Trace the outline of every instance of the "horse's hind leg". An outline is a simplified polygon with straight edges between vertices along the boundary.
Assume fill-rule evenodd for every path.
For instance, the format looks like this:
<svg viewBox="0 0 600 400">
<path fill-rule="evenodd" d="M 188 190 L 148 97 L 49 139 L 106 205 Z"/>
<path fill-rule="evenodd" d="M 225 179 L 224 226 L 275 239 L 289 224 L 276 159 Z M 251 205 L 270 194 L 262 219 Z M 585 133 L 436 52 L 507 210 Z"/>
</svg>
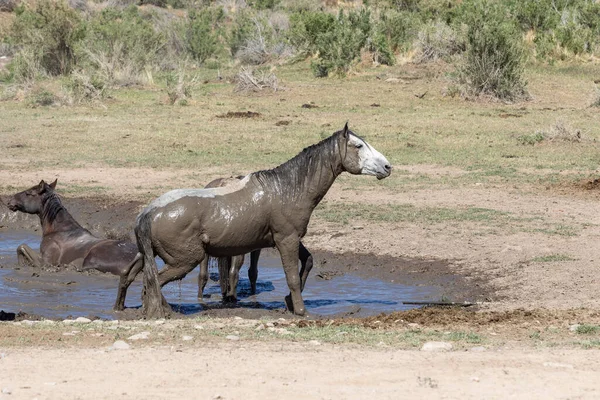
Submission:
<svg viewBox="0 0 600 400">
<path fill-rule="evenodd" d="M 209 258 L 206 254 L 200 263 L 198 282 L 198 299 L 203 302 L 203 292 L 206 285 L 208 281 L 209 274 L 208 273 L 208 264 Z"/>
<path fill-rule="evenodd" d="M 313 266 L 313 259 L 312 255 L 300 241 L 299 246 L 299 257 L 301 264 L 300 276 L 301 278 L 301 290 L 303 291 L 309 274 Z"/>
<path fill-rule="evenodd" d="M 223 301 L 224 301 L 229 291 L 229 278 L 230 270 L 232 259 L 231 257 L 218 257 L 217 259 L 219 278 L 219 282 Z"/>
<path fill-rule="evenodd" d="M 205 275 L 205 283 L 208 279 L 208 261 L 207 257 L 203 257 L 200 261 L 190 261 L 188 260 L 176 262 L 166 265 L 158 276 L 159 283 L 161 288 L 168 283 L 177 280 L 181 280 L 199 264 L 200 264 L 200 273 Z"/>
<path fill-rule="evenodd" d="M 239 272 L 243 264 L 244 260 L 244 255 L 243 255 L 230 258 L 231 265 L 229 275 L 229 282 L 227 294 L 224 298 L 224 302 L 237 302 L 237 287 L 239 280 Z"/>
<path fill-rule="evenodd" d="M 125 303 L 126 295 L 128 288 L 135 279 L 143 267 L 142 257 L 139 252 L 134 259 L 130 264 L 128 270 L 123 273 L 120 278 L 118 291 L 116 300 L 113 309 L 116 311 L 121 311 L 125 309 Z"/>
<path fill-rule="evenodd" d="M 23 244 L 17 247 L 17 252 L 18 264 L 24 266 L 29 266 L 33 267 L 38 268 L 43 266 L 43 261 L 41 255 L 37 252 L 32 249 L 28 246 Z"/>
<path fill-rule="evenodd" d="M 251 251 L 250 264 L 248 271 L 248 277 L 250 282 L 251 290 L 251 295 L 256 295 L 256 285 L 258 274 L 258 261 L 261 253 L 261 249 Z"/>
</svg>

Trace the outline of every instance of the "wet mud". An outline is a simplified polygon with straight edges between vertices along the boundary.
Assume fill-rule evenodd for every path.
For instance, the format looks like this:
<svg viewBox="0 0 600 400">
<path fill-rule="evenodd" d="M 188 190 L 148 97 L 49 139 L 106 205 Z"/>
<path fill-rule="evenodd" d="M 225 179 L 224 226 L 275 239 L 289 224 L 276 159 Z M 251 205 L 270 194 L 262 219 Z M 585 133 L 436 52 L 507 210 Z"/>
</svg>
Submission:
<svg viewBox="0 0 600 400">
<path fill-rule="evenodd" d="M 485 284 L 454 274 L 451 260 L 399 258 L 350 253 L 338 254 L 312 250 L 315 262 L 303 295 L 311 319 L 332 318 L 359 318 L 412 309 L 416 305 L 406 305 L 405 301 L 440 301 L 475 302 L 487 298 Z M 35 249 L 39 248 L 40 230 L 38 218 L 11 212 L 0 203 L 0 310 L 10 317 L 14 312 L 15 318 L 45 318 L 58 319 L 81 316 L 108 319 L 129 319 L 140 318 L 141 276 L 133 283 L 128 293 L 126 311 L 118 313 L 111 311 L 116 296 L 118 277 L 114 275 L 60 268 L 38 269 L 17 266 L 15 249 L 19 244 L 26 243 Z M 163 290 L 166 298 L 176 311 L 184 315 L 205 315 L 218 317 L 239 316 L 246 318 L 259 318 L 267 316 L 292 317 L 285 310 L 283 299 L 288 292 L 278 253 L 274 250 L 268 249 L 263 252 L 259 264 L 258 293 L 251 297 L 246 264 L 241 270 L 237 305 L 222 305 L 216 266 L 210 267 L 211 278 L 200 303 L 197 297 L 197 268 L 182 281 L 170 283 Z M 71 214 L 84 226 L 97 235 L 114 238 L 133 238 L 134 219 L 144 204 L 136 202 L 114 202 L 107 199 L 66 199 L 62 200 Z"/>
</svg>

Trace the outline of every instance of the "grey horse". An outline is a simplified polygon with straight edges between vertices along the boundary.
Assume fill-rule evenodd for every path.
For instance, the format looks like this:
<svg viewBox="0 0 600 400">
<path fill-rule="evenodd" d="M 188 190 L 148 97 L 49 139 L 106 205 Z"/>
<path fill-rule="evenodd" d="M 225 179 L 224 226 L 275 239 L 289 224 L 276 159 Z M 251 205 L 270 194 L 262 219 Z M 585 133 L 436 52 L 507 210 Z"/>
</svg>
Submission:
<svg viewBox="0 0 600 400">
<path fill-rule="evenodd" d="M 308 268 L 298 269 L 300 240 L 306 233 L 311 214 L 338 176 L 344 171 L 354 174 L 372 175 L 382 179 L 391 175 L 392 168 L 387 159 L 364 140 L 349 130 L 347 125 L 342 129 L 315 145 L 306 148 L 296 156 L 276 168 L 252 173 L 235 183 L 224 187 L 204 189 L 177 189 L 164 194 L 151 202 L 137 217 L 135 231 L 139 252 L 133 265 L 143 262 L 144 280 L 142 299 L 142 311 L 147 318 L 165 317 L 171 310 L 161 291 L 162 286 L 174 280 L 180 280 L 200 263 L 201 282 L 208 280 L 208 256 L 219 257 L 237 256 L 266 247 L 275 247 L 279 250 L 290 294 L 285 298 L 288 309 L 298 315 L 305 315 L 305 306 L 301 293 L 308 275 Z M 159 274 L 155 258 L 157 254 L 166 264 Z"/>
</svg>

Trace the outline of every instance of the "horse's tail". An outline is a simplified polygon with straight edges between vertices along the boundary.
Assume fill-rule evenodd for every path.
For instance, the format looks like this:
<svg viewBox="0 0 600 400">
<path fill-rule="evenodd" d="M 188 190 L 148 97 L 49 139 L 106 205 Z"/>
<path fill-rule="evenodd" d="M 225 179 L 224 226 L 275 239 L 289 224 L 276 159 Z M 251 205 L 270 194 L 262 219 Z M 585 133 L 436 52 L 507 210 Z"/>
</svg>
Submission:
<svg viewBox="0 0 600 400">
<path fill-rule="evenodd" d="M 142 313 L 148 318 L 160 318 L 165 316 L 164 303 L 160 284 L 158 280 L 158 268 L 156 262 L 152 243 L 151 228 L 152 219 L 151 218 L 151 212 L 143 212 L 138 216 L 135 229 L 134 229 L 139 252 L 142 256 L 143 279 L 144 283 L 142 294 Z"/>
</svg>

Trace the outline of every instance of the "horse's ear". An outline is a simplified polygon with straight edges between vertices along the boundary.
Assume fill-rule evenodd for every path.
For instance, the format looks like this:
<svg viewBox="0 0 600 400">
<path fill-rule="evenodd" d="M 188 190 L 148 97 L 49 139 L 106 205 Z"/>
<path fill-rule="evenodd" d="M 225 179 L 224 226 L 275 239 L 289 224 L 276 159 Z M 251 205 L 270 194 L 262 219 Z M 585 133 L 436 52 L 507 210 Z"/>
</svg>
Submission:
<svg viewBox="0 0 600 400">
<path fill-rule="evenodd" d="M 56 187 L 57 183 L 57 179 L 54 179 L 56 180 L 48 185 L 54 190 Z"/>
<path fill-rule="evenodd" d="M 348 122 L 346 122 L 342 132 L 343 137 L 347 139 L 348 137 L 348 133 L 349 131 L 348 126 Z"/>
<path fill-rule="evenodd" d="M 41 193 L 42 193 L 44 189 L 46 184 L 44 180 L 41 180 L 37 187 L 38 192 Z"/>
</svg>

